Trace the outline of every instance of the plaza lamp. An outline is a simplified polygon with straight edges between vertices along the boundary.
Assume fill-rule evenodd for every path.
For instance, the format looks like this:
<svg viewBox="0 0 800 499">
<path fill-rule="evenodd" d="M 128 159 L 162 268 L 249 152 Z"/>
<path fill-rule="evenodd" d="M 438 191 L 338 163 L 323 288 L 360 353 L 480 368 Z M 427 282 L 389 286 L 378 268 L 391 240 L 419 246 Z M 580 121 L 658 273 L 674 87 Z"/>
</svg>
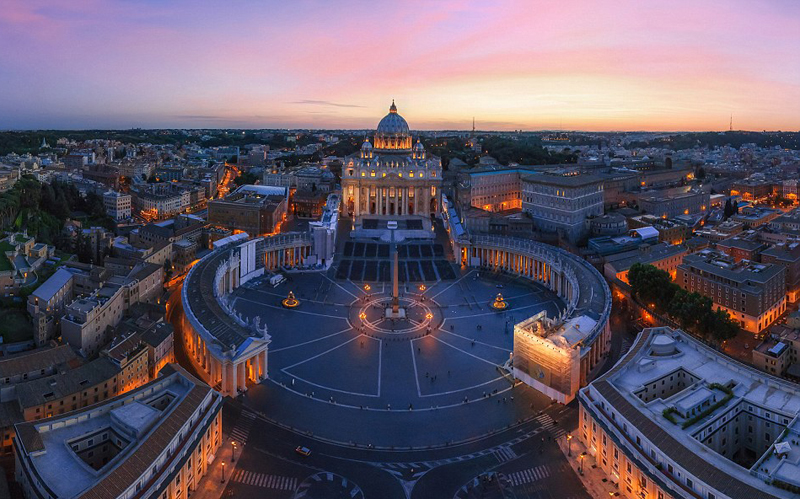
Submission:
<svg viewBox="0 0 800 499">
<path fill-rule="evenodd" d="M 571 455 L 571 443 L 572 435 L 570 434 L 568 434 L 566 438 L 567 438 L 568 444 L 568 457 L 572 456 Z"/>
<path fill-rule="evenodd" d="M 235 441 L 233 441 L 231 442 L 232 448 L 232 453 L 231 462 L 235 462 L 235 457 L 237 445 Z"/>
<path fill-rule="evenodd" d="M 225 481 L 225 462 L 223 461 L 221 462 L 222 470 L 222 474 L 221 483 L 224 483 Z"/>
</svg>

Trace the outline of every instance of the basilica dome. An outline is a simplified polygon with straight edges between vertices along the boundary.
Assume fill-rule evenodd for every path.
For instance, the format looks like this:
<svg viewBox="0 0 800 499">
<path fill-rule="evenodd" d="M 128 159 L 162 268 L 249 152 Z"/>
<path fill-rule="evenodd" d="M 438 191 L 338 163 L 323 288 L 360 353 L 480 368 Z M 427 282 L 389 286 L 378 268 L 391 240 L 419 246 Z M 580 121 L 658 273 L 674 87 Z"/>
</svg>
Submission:
<svg viewBox="0 0 800 499">
<path fill-rule="evenodd" d="M 397 113 L 397 109 L 393 100 L 389 113 L 379 122 L 377 129 L 377 133 L 384 134 L 409 134 L 409 127 L 405 119 Z"/>
<path fill-rule="evenodd" d="M 396 105 L 393 101 L 388 114 L 379 122 L 374 139 L 375 148 L 381 150 L 394 150 L 399 151 L 411 149 L 411 138 L 408 124 L 404 118 L 397 113 Z"/>
</svg>

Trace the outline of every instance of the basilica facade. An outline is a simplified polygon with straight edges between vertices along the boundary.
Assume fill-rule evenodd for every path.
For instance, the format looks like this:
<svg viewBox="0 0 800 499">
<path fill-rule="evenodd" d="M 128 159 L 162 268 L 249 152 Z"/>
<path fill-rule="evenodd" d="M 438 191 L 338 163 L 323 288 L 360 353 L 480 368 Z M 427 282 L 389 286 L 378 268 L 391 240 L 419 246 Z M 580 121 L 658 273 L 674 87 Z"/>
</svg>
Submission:
<svg viewBox="0 0 800 499">
<path fill-rule="evenodd" d="M 428 154 L 419 139 L 414 145 L 406 120 L 398 114 L 393 101 L 389 113 L 379 123 L 372 142 L 366 139 L 358 153 L 348 157 L 343 168 L 342 181 L 345 208 L 351 216 L 396 216 L 415 215 L 427 217 L 437 214 L 440 209 L 442 170 L 440 158 Z"/>
</svg>

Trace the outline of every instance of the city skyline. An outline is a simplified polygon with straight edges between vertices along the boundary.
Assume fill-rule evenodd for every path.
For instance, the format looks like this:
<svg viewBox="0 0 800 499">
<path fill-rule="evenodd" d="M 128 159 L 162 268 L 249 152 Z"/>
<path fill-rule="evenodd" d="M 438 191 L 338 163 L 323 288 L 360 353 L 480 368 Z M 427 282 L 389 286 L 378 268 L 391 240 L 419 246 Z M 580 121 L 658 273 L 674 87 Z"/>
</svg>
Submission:
<svg viewBox="0 0 800 499">
<path fill-rule="evenodd" d="M 0 14 L 0 85 L 5 91 L 0 103 L 0 129 L 165 128 L 272 128 L 369 129 L 394 98 L 417 130 L 471 128 L 473 115 L 482 130 L 626 130 L 663 131 L 728 130 L 731 114 L 735 130 L 797 130 L 800 126 L 800 63 L 794 53 L 800 39 L 796 29 L 800 7 L 790 2 L 707 2 L 699 6 L 685 1 L 662 6 L 623 1 L 598 5 L 574 0 L 556 10 L 528 2 L 360 3 L 315 4 L 310 2 L 242 4 L 233 12 L 209 3 L 82 2 L 77 5 L 11 1 Z"/>
</svg>

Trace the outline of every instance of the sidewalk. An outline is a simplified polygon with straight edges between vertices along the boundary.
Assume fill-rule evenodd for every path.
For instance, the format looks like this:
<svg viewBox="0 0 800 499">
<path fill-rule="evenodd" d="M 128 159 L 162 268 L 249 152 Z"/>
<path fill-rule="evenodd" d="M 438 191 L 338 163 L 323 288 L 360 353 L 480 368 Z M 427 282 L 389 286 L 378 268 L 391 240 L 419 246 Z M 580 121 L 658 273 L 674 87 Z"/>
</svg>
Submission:
<svg viewBox="0 0 800 499">
<path fill-rule="evenodd" d="M 231 441 L 230 435 L 223 433 L 222 443 L 215 457 L 206 474 L 199 482 L 196 490 L 192 494 L 192 499 L 217 499 L 221 498 L 228 483 L 233 475 L 240 456 L 241 449 L 237 450 L 236 461 L 231 463 L 231 444 L 225 445 Z M 222 463 L 224 463 L 225 482 L 222 481 Z"/>
<path fill-rule="evenodd" d="M 569 452 L 569 443 L 565 435 L 557 440 L 559 447 L 578 476 L 587 492 L 595 499 L 606 499 L 610 497 L 622 497 L 622 493 L 619 490 L 600 467 L 596 465 L 595 458 L 589 454 L 586 447 L 574 435 L 571 441 L 571 456 L 568 456 Z M 586 453 L 582 464 L 582 474 L 579 470 L 581 469 L 580 457 L 582 453 Z"/>
</svg>

